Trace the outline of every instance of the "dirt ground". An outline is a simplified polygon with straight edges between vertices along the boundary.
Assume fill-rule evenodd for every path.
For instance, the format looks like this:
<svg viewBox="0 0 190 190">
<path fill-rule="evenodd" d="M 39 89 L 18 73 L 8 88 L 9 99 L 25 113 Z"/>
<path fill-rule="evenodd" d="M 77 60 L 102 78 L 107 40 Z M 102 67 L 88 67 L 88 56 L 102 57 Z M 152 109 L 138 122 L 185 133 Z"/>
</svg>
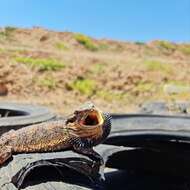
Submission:
<svg viewBox="0 0 190 190">
<path fill-rule="evenodd" d="M 84 35 L 67 32 L 56 32 L 40 28 L 22 29 L 10 27 L 0 29 L 0 101 L 5 101 L 20 102 L 44 105 L 58 113 L 64 114 L 68 114 L 75 108 L 83 102 L 90 100 L 92 101 L 105 111 L 112 112 L 132 112 L 138 109 L 139 105 L 147 101 L 162 100 L 170 102 L 181 101 L 185 101 L 190 99 L 190 44 L 186 43 L 180 43 L 178 44 L 166 41 L 156 40 L 148 43 L 138 42 L 124 42 L 105 39 L 93 39 Z"/>
</svg>

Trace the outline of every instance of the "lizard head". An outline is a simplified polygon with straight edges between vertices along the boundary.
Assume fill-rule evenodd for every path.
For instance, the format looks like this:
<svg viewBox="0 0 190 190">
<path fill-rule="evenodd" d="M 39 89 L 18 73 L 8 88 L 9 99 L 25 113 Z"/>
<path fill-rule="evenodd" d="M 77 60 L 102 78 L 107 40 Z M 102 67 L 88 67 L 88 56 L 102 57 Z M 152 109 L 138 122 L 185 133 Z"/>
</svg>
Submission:
<svg viewBox="0 0 190 190">
<path fill-rule="evenodd" d="M 102 114 L 102 113 L 93 103 L 89 102 L 86 103 L 77 109 L 74 113 L 76 117 L 76 122 L 78 122 L 78 124 L 85 127 L 90 126 L 102 125 L 104 121 Z"/>
<path fill-rule="evenodd" d="M 108 136 L 110 132 L 111 128 L 111 117 L 107 114 L 104 113 L 97 107 L 92 103 L 91 102 L 87 102 L 77 109 L 75 111 L 73 116 L 69 119 L 66 121 L 73 123 L 76 128 L 76 132 L 81 138 L 92 139 L 93 142 L 91 143 L 94 145 L 98 144 Z"/>
</svg>

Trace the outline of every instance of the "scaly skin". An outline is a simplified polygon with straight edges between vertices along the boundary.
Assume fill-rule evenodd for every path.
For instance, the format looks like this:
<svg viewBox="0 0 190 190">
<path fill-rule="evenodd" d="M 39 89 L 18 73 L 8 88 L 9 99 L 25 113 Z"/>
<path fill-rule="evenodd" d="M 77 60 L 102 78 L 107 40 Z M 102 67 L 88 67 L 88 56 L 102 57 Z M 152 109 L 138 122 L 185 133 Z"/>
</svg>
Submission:
<svg viewBox="0 0 190 190">
<path fill-rule="evenodd" d="M 102 159 L 100 155 L 94 151 L 92 147 L 98 144 L 104 140 L 108 135 L 110 131 L 111 126 L 110 117 L 104 114 L 97 108 L 91 103 L 87 103 L 86 105 L 75 111 L 73 115 L 66 120 L 52 121 L 47 122 L 39 124 L 36 124 L 22 128 L 18 130 L 12 130 L 2 135 L 0 139 L 0 166 L 9 158 L 15 153 L 40 152 L 55 151 L 65 149 L 73 149 L 79 153 L 87 155 L 94 158 L 102 163 Z"/>
</svg>

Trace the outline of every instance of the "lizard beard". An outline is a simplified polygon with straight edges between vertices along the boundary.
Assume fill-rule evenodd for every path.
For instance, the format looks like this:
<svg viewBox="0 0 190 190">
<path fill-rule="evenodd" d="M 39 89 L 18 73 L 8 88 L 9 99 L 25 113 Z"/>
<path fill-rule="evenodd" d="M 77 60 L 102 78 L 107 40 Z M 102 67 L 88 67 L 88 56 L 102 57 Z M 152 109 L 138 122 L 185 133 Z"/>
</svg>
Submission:
<svg viewBox="0 0 190 190">
<path fill-rule="evenodd" d="M 102 126 L 102 128 L 103 132 L 101 137 L 94 141 L 93 146 L 101 143 L 104 142 L 107 137 L 110 133 L 111 129 L 111 115 L 107 113 L 103 113 L 104 122 Z"/>
</svg>

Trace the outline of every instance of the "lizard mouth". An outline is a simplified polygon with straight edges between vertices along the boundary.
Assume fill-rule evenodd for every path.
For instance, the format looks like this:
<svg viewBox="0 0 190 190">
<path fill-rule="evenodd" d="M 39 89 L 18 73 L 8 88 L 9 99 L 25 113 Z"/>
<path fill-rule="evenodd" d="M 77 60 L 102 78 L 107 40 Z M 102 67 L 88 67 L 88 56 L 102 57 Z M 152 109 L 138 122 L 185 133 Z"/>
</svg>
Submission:
<svg viewBox="0 0 190 190">
<path fill-rule="evenodd" d="M 80 123 L 82 125 L 88 126 L 92 126 L 101 125 L 103 123 L 103 119 L 101 113 L 97 111 L 93 111 L 89 113 L 85 116 L 84 117 Z"/>
</svg>

